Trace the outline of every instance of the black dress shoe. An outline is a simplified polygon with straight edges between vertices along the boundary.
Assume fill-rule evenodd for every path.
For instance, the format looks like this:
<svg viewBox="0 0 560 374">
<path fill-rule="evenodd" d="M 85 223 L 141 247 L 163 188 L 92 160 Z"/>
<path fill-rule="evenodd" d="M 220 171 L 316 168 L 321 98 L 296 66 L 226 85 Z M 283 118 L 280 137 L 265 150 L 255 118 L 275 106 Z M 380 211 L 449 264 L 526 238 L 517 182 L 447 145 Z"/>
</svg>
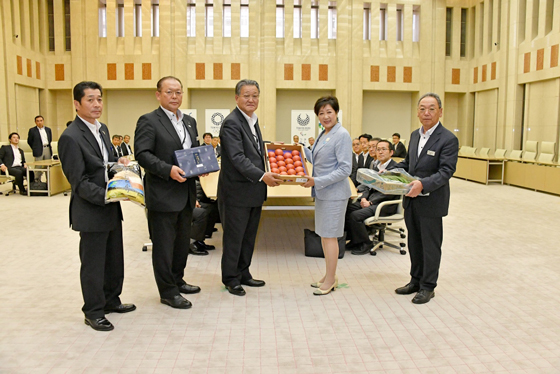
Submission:
<svg viewBox="0 0 560 374">
<path fill-rule="evenodd" d="M 241 285 L 238 285 L 234 286 L 226 286 L 227 289 L 229 293 L 230 293 L 237 296 L 244 296 L 246 293 L 242 286 Z"/>
<path fill-rule="evenodd" d="M 206 250 L 198 248 L 195 244 L 196 243 L 191 243 L 189 247 L 189 253 L 193 255 L 197 255 L 201 256 L 208 255 L 208 253 Z"/>
<path fill-rule="evenodd" d="M 160 299 L 161 303 L 178 309 L 188 309 L 192 307 L 192 303 L 180 295 L 177 295 L 170 299 L 166 299 L 162 298 Z"/>
<path fill-rule="evenodd" d="M 27 195 L 27 190 L 20 190 L 20 195 Z"/>
<path fill-rule="evenodd" d="M 217 232 L 218 230 L 215 226 L 212 230 L 212 232 Z"/>
<path fill-rule="evenodd" d="M 208 245 L 202 241 L 196 241 L 191 244 L 195 245 L 199 250 L 206 250 L 206 251 L 215 249 L 215 246 L 211 245 Z"/>
<path fill-rule="evenodd" d="M 115 313 L 126 313 L 134 311 L 137 307 L 133 304 L 120 304 L 120 305 L 113 307 L 107 307 L 103 310 L 106 314 L 114 312 Z"/>
<path fill-rule="evenodd" d="M 261 280 L 253 279 L 248 279 L 250 280 L 241 281 L 241 284 L 244 285 L 252 287 L 262 287 L 265 285 L 265 281 Z"/>
<path fill-rule="evenodd" d="M 114 326 L 104 317 L 99 318 L 95 319 L 90 319 L 86 317 L 84 321 L 86 325 L 90 326 L 93 329 L 97 331 L 110 331 L 114 329 Z"/>
<path fill-rule="evenodd" d="M 435 293 L 434 291 L 430 291 L 423 289 L 421 289 L 414 297 L 412 300 L 412 303 L 419 304 L 423 304 L 429 302 L 431 298 L 435 297 Z"/>
<path fill-rule="evenodd" d="M 364 255 L 370 253 L 370 252 L 373 247 L 373 243 L 364 243 L 357 249 L 355 249 L 350 252 L 354 255 Z"/>
<path fill-rule="evenodd" d="M 180 293 L 189 294 L 193 294 L 198 293 L 202 290 L 201 289 L 199 286 L 191 285 L 184 283 L 186 284 L 180 285 L 178 287 Z"/>
<path fill-rule="evenodd" d="M 361 245 L 361 243 L 355 243 L 351 241 L 347 243 L 346 242 L 345 249 L 348 250 L 353 250 L 359 248 Z"/>
<path fill-rule="evenodd" d="M 418 284 L 408 283 L 408 284 L 402 287 L 397 288 L 395 291 L 397 294 L 404 295 L 408 295 L 419 291 L 420 289 L 419 285 Z"/>
</svg>

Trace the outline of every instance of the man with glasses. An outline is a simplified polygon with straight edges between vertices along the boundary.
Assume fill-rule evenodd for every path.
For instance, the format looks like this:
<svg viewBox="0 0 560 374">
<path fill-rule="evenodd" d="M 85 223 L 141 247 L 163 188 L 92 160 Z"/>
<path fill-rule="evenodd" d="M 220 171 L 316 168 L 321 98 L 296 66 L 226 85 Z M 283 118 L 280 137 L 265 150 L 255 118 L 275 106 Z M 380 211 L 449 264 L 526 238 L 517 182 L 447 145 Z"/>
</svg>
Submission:
<svg viewBox="0 0 560 374">
<path fill-rule="evenodd" d="M 184 171 L 174 164 L 174 151 L 199 146 L 196 120 L 178 110 L 182 103 L 183 87 L 179 79 L 171 76 L 167 76 L 160 79 L 157 84 L 156 98 L 161 103 L 158 109 L 139 118 L 135 132 L 135 158 L 145 170 L 145 195 L 150 235 L 153 246 L 152 259 L 156 283 L 159 291 L 161 303 L 180 309 L 188 309 L 193 305 L 180 294 L 191 294 L 200 292 L 200 287 L 187 284 L 183 279 L 190 243 L 191 222 L 196 201 L 196 193 L 195 178 L 184 178 Z"/>
<path fill-rule="evenodd" d="M 374 189 L 365 187 L 363 192 L 354 203 L 350 202 L 346 212 L 346 220 L 345 225 L 347 233 L 347 237 L 350 241 L 345 248 L 352 250 L 351 254 L 358 255 L 363 255 L 369 253 L 373 247 L 373 243 L 370 239 L 364 220 L 375 215 L 376 210 L 380 202 L 398 199 L 401 196 L 395 195 L 385 195 Z M 379 140 L 376 146 L 377 159 L 378 163 L 374 170 L 381 171 L 395 166 L 396 162 L 391 159 L 393 152 L 393 146 L 388 140 Z M 386 216 L 394 214 L 397 208 L 396 205 L 390 205 L 382 208 L 381 215 Z"/>
<path fill-rule="evenodd" d="M 443 231 L 442 218 L 448 214 L 450 194 L 449 180 L 454 174 L 458 157 L 458 140 L 452 132 L 444 128 L 439 120 L 443 112 L 441 100 L 436 93 L 426 93 L 419 99 L 417 113 L 422 126 L 411 134 L 408 152 L 404 160 L 398 163 L 395 167 L 404 169 L 420 179 L 412 182 L 410 191 L 404 198 L 403 202 L 405 221 L 408 231 L 408 244 L 411 263 L 411 279 L 408 284 L 395 290 L 397 294 L 407 295 L 417 293 L 411 301 L 416 304 L 428 303 L 435 295 L 434 289 L 436 289 L 441 257 L 441 247 L 443 239 Z"/>
</svg>

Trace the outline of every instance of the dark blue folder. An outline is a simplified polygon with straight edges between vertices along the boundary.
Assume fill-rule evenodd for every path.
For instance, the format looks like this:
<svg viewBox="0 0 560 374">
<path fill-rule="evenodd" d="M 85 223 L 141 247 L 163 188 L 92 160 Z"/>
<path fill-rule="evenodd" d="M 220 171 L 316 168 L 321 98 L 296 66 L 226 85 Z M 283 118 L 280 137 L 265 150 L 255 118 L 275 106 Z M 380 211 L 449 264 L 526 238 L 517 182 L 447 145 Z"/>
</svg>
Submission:
<svg viewBox="0 0 560 374">
<path fill-rule="evenodd" d="M 196 176 L 207 173 L 215 172 L 220 170 L 220 168 L 212 146 L 210 145 L 178 150 L 175 151 L 175 158 L 177 165 L 185 172 L 184 176 L 185 178 Z"/>
</svg>

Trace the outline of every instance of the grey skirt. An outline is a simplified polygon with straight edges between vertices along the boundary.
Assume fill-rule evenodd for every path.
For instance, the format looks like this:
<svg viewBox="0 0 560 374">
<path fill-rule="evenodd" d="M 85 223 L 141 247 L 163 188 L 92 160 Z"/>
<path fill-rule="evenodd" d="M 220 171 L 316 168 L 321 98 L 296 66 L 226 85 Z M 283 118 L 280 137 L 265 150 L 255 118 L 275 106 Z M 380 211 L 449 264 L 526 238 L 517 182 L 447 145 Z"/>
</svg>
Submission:
<svg viewBox="0 0 560 374">
<path fill-rule="evenodd" d="M 346 208 L 347 210 L 348 199 L 340 200 L 321 200 L 315 197 L 315 230 L 317 234 L 323 238 L 335 238 L 342 237 L 344 232 L 344 227 Z"/>
</svg>

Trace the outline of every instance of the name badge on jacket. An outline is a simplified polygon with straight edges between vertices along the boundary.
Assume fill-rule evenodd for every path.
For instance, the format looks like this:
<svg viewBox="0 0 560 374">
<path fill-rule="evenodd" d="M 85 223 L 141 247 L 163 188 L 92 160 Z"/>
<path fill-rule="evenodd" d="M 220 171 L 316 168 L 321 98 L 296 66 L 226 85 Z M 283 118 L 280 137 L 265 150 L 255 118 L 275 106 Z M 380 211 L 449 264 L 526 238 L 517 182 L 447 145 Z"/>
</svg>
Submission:
<svg viewBox="0 0 560 374">
<path fill-rule="evenodd" d="M 435 156 L 435 152 L 431 150 L 428 150 L 427 153 L 427 155 L 431 156 Z"/>
</svg>

